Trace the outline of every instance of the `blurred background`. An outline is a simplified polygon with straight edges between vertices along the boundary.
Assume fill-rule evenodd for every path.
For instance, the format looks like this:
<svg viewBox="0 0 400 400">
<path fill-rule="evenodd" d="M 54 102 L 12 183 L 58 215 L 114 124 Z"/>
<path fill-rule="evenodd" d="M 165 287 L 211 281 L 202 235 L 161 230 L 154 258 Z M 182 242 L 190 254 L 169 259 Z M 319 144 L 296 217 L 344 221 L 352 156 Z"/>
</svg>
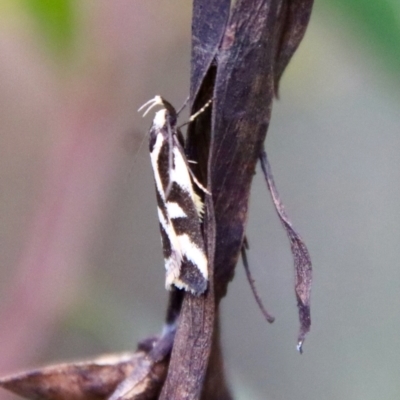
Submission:
<svg viewBox="0 0 400 400">
<path fill-rule="evenodd" d="M 57 362 L 90 357 L 103 353 L 134 349 L 138 340 L 160 331 L 165 309 L 164 272 L 146 133 L 152 117 L 142 118 L 135 110 L 154 95 L 160 93 L 179 108 L 189 93 L 191 1 L 148 0 L 0 0 L 0 375 Z M 399 399 L 400 393 L 399 367 L 400 363 L 400 151 L 400 3 L 395 0 L 317 0 L 307 34 L 281 81 L 280 100 L 275 103 L 266 144 L 276 183 L 289 215 L 308 245 L 313 260 L 312 327 L 301 357 L 296 351 L 298 318 L 293 286 L 294 273 L 288 240 L 274 211 L 260 170 L 254 180 L 248 228 L 250 247 L 249 259 L 258 290 L 276 320 L 271 326 L 265 322 L 254 301 L 240 263 L 222 307 L 223 343 L 228 377 L 237 399 Z M 1 390 L 0 400 L 16 398 Z"/>
</svg>

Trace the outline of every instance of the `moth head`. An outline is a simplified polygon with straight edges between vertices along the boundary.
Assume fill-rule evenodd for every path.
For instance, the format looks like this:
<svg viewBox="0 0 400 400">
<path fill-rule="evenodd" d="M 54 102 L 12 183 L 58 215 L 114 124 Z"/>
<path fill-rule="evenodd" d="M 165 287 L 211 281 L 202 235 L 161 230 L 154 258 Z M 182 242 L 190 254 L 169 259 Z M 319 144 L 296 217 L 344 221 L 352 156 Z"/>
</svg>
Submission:
<svg viewBox="0 0 400 400">
<path fill-rule="evenodd" d="M 143 114 L 143 117 L 147 115 L 150 110 L 156 106 L 159 105 L 163 107 L 163 109 L 157 112 L 154 120 L 154 124 L 158 127 L 163 127 L 167 121 L 172 125 L 176 123 L 177 115 L 176 111 L 173 106 L 159 95 L 157 95 L 152 99 L 148 101 L 139 108 L 138 111 L 139 112 L 146 108 Z"/>
<path fill-rule="evenodd" d="M 156 112 L 153 122 L 153 126 L 156 128 L 160 129 L 164 127 L 166 125 L 167 119 L 167 110 L 165 109 L 159 110 L 161 111 Z"/>
</svg>

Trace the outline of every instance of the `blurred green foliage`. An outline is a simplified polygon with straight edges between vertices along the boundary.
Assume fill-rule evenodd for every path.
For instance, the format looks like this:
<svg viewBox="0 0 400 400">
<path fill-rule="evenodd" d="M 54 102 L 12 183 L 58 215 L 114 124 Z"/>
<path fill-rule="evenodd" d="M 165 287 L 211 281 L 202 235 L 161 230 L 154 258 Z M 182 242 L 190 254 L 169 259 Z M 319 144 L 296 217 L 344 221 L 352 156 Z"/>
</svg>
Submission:
<svg viewBox="0 0 400 400">
<path fill-rule="evenodd" d="M 347 21 L 353 30 L 357 29 L 362 36 L 363 45 L 374 52 L 377 57 L 388 69 L 392 73 L 400 77 L 400 0 L 375 0 L 371 1 L 365 0 L 325 0 L 330 7 L 337 9 Z"/>
<path fill-rule="evenodd" d="M 349 24 L 349 28 L 359 32 L 364 45 L 375 53 L 382 63 L 396 76 L 400 76 L 400 0 L 376 0 L 372 1 L 360 0 L 325 0 L 326 5 L 339 11 L 338 17 L 344 19 Z M 71 50 L 76 32 L 77 10 L 75 0 L 19 0 L 25 9 L 35 19 L 49 46 L 59 55 L 67 53 Z"/>
<path fill-rule="evenodd" d="M 36 21 L 38 26 L 45 38 L 46 43 L 59 55 L 67 54 L 71 50 L 76 32 L 76 9 L 74 0 L 20 0 L 23 7 Z"/>
</svg>

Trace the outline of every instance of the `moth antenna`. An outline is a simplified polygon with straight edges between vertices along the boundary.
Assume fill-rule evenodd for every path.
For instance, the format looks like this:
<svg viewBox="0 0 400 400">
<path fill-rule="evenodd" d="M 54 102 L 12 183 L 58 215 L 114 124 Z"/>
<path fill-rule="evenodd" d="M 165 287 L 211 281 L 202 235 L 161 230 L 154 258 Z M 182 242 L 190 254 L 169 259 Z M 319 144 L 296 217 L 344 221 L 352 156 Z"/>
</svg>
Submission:
<svg viewBox="0 0 400 400">
<path fill-rule="evenodd" d="M 164 105 L 164 103 L 163 98 L 159 95 L 156 96 L 145 103 L 138 109 L 138 112 L 142 111 L 145 107 L 148 107 L 143 114 L 143 117 L 145 117 L 149 111 L 157 105 Z"/>
<path fill-rule="evenodd" d="M 171 127 L 168 123 L 168 141 L 169 149 L 168 160 L 169 165 L 168 167 L 170 172 L 172 170 L 173 164 L 173 135 L 171 131 Z M 165 199 L 167 200 L 169 196 L 172 186 L 172 182 L 170 178 L 165 194 Z"/>
<path fill-rule="evenodd" d="M 188 96 L 185 101 L 181 108 L 177 111 L 177 116 L 179 116 L 179 115 L 187 105 L 190 99 L 190 96 Z"/>
</svg>

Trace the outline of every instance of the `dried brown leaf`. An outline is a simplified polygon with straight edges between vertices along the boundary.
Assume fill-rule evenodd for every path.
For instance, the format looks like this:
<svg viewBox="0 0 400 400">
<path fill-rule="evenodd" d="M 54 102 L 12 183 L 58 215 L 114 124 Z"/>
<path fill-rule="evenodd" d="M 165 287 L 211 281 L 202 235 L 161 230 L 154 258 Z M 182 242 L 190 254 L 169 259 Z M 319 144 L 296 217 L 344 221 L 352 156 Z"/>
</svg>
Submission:
<svg viewBox="0 0 400 400">
<path fill-rule="evenodd" d="M 146 352 L 141 354 L 141 356 L 135 359 L 135 367 L 130 375 L 118 385 L 108 399 L 109 400 L 155 400 L 159 398 L 159 394 L 166 378 L 167 374 L 171 351 L 176 332 L 174 327 L 169 326 L 160 337 L 151 337 L 145 340 L 140 343 L 140 348 L 147 348 Z M 174 301 L 171 302 L 169 306 L 173 306 Z"/>
<path fill-rule="evenodd" d="M 119 385 L 108 399 L 109 400 L 144 400 L 157 399 L 165 380 L 168 368 L 168 360 L 164 360 L 160 362 L 156 363 L 147 357 L 143 357 L 137 365 L 137 367 L 129 377 L 119 384 Z"/>
<path fill-rule="evenodd" d="M 93 360 L 61 364 L 28 371 L 13 375 L 0 379 L 0 386 L 21 396 L 30 399 L 53 400 L 98 400 L 105 399 L 114 391 L 118 384 L 131 374 L 137 364 L 137 360 L 141 358 L 146 353 L 126 353 L 105 355 Z"/>
</svg>

